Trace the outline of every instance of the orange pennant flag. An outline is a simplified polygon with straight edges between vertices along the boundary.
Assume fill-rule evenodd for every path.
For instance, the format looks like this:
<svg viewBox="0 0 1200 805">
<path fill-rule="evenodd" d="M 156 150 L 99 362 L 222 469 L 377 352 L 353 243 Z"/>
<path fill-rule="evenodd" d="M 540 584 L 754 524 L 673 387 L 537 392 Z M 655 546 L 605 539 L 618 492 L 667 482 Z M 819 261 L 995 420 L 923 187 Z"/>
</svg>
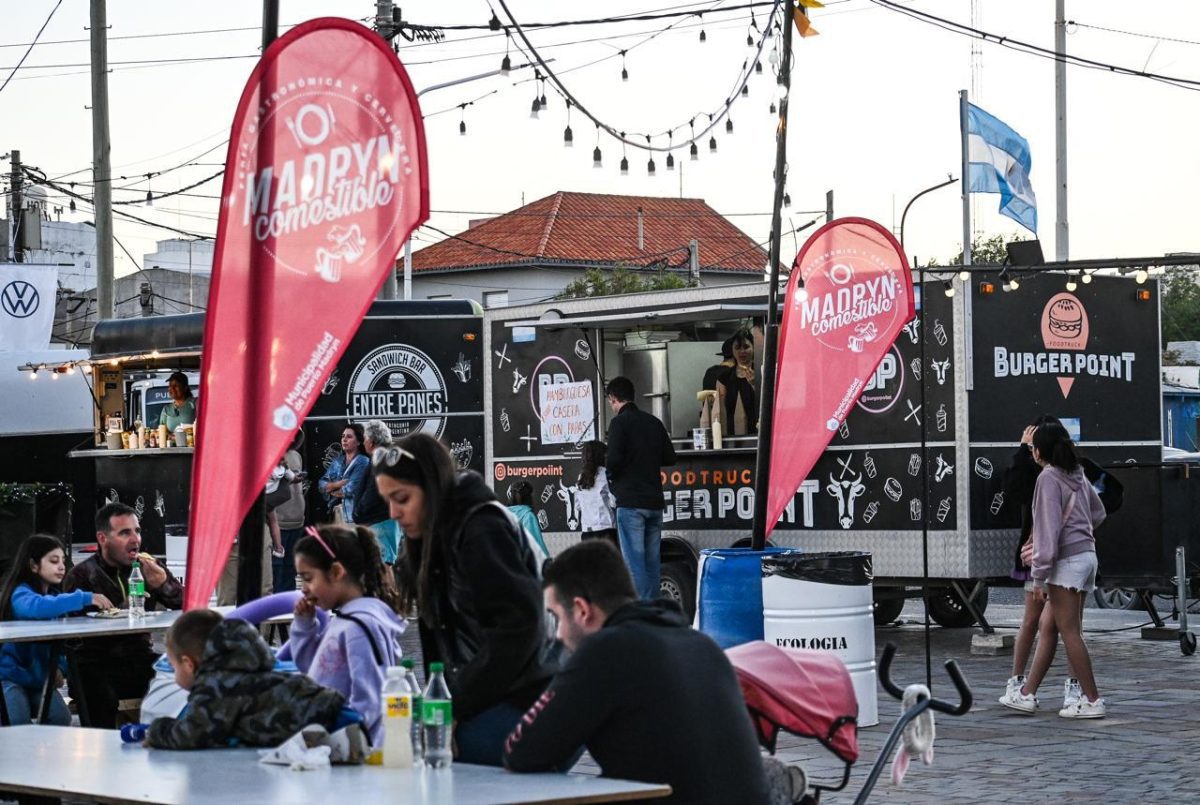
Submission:
<svg viewBox="0 0 1200 805">
<path fill-rule="evenodd" d="M 803 38 L 819 35 L 819 32 L 814 28 L 810 24 L 807 16 L 801 8 L 797 8 L 793 10 L 794 20 L 798 34 Z M 815 2 L 815 0 L 808 0 L 808 2 Z M 801 0 L 801 4 L 804 5 L 804 0 Z"/>
</svg>

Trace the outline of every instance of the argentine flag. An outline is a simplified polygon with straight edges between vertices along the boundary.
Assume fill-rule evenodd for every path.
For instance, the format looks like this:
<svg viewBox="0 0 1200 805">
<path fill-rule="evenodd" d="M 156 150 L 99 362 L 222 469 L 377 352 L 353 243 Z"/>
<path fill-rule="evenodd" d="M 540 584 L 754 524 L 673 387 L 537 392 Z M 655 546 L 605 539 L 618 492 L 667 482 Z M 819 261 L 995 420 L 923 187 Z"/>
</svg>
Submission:
<svg viewBox="0 0 1200 805">
<path fill-rule="evenodd" d="M 1005 123 L 975 105 L 967 103 L 969 180 L 968 192 L 1000 193 L 1001 197 L 999 211 L 1036 234 L 1037 230 L 1037 217 L 1036 200 L 1030 181 L 1031 161 L 1028 142 Z"/>
</svg>

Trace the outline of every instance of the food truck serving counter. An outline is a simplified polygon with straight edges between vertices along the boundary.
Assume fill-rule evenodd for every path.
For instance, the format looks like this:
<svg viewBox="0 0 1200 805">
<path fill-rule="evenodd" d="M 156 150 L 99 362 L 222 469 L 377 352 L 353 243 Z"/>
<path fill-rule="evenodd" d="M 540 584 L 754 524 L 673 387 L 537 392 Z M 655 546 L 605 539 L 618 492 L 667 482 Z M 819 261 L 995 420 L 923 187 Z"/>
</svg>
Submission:
<svg viewBox="0 0 1200 805">
<path fill-rule="evenodd" d="M 160 555 L 166 553 L 165 535 L 168 524 L 187 523 L 194 446 L 175 446 L 176 434 L 168 432 L 160 445 L 157 409 L 147 404 L 149 389 L 165 388 L 170 374 L 181 371 L 194 378 L 199 367 L 203 328 L 203 313 L 173 316 L 106 320 L 96 324 L 88 367 L 97 403 L 94 448 L 74 450 L 68 454 L 71 459 L 95 462 L 96 500 L 79 502 L 97 508 L 115 500 L 128 504 L 138 511 L 145 551 Z M 148 443 L 153 435 L 155 446 L 139 446 L 143 438 Z M 138 438 L 138 424 L 142 425 L 142 439 Z M 153 421 L 141 422 L 152 415 Z"/>
</svg>

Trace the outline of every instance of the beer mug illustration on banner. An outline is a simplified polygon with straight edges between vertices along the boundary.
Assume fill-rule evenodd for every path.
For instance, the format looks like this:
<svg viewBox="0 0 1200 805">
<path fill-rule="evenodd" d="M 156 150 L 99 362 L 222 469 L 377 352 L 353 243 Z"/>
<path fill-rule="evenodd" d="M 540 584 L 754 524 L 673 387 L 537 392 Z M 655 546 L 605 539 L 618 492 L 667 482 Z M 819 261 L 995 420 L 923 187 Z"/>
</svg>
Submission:
<svg viewBox="0 0 1200 805">
<path fill-rule="evenodd" d="M 864 347 L 864 340 L 855 336 L 849 336 L 847 344 L 848 348 L 851 352 L 858 353 L 862 352 Z"/>
<path fill-rule="evenodd" d="M 914 498 L 909 501 L 910 515 L 910 519 L 913 521 L 920 521 L 922 514 L 922 505 L 921 500 L 917 498 Z"/>
<path fill-rule="evenodd" d="M 894 502 L 899 502 L 903 495 L 903 490 L 900 484 L 895 478 L 889 477 L 886 481 L 884 487 L 885 495 Z"/>
<path fill-rule="evenodd" d="M 878 513 L 879 509 L 879 503 L 876 501 L 871 501 L 866 507 L 863 513 L 862 518 L 864 524 L 870 524 Z"/>
</svg>

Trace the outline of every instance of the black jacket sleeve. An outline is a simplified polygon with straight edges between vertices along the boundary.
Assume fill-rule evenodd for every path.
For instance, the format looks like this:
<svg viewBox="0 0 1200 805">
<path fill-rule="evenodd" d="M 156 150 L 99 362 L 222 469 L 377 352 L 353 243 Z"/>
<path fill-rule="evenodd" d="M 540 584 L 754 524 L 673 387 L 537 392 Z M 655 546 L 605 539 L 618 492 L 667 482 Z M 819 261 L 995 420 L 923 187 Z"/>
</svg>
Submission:
<svg viewBox="0 0 1200 805">
<path fill-rule="evenodd" d="M 471 597 L 482 635 L 481 644 L 473 658 L 460 670 L 451 684 L 456 717 L 462 719 L 470 717 L 503 698 L 528 664 L 538 655 L 543 634 L 543 600 L 538 579 L 525 563 L 521 536 L 512 533 L 511 525 L 502 514 L 486 507 L 468 519 L 462 531 L 461 540 L 454 550 L 455 561 L 465 589 Z"/>
<path fill-rule="evenodd" d="M 610 716 L 622 698 L 611 673 L 612 663 L 593 656 L 594 641 L 585 642 L 567 664 L 555 677 L 551 685 L 521 719 L 505 741 L 504 750 L 505 767 L 518 772 L 567 771 L 576 753 Z"/>
<path fill-rule="evenodd" d="M 187 713 L 180 718 L 158 717 L 149 727 L 146 742 L 150 747 L 177 750 L 200 749 L 227 745 L 246 703 L 245 697 L 220 691 L 212 686 L 199 684 L 189 693 Z"/>
<path fill-rule="evenodd" d="M 1005 495 L 1007 500 L 1022 506 L 1028 506 L 1032 504 L 1034 489 L 1040 468 L 1033 459 L 1031 450 L 1022 444 L 1013 455 L 1011 463 L 1005 472 L 1004 483 Z"/>
</svg>

